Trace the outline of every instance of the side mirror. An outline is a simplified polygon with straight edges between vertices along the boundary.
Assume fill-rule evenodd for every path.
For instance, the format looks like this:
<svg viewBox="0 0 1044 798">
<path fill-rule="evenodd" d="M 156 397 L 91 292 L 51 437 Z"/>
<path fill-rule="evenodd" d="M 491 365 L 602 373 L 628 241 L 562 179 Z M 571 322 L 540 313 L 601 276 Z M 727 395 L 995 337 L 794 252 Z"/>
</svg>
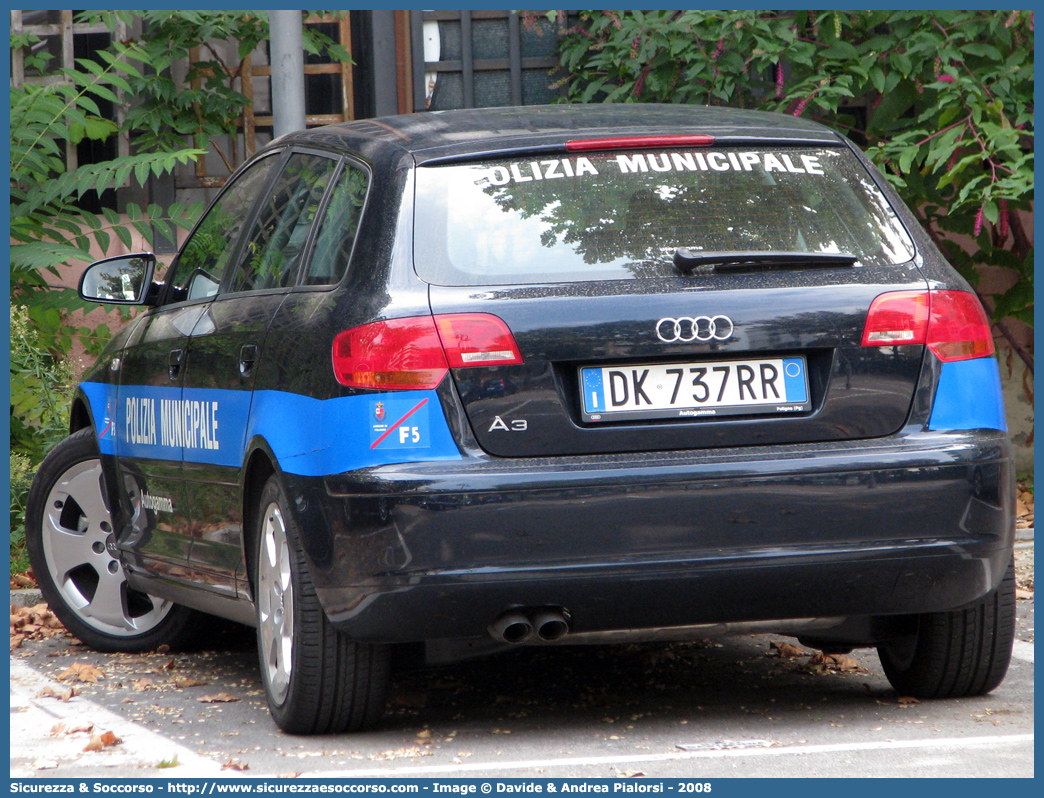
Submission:
<svg viewBox="0 0 1044 798">
<path fill-rule="evenodd" d="M 140 253 L 109 258 L 93 263 L 82 275 L 79 286 L 79 296 L 86 301 L 131 305 L 146 304 L 149 298 L 152 279 L 156 264 L 156 257 L 151 253 Z"/>
</svg>

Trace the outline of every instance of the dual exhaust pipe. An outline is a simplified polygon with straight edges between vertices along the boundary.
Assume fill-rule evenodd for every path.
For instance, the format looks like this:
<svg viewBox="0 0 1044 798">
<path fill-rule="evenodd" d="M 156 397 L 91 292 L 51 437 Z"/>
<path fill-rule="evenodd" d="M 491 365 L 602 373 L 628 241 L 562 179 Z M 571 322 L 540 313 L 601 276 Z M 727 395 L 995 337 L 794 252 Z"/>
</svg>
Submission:
<svg viewBox="0 0 1044 798">
<path fill-rule="evenodd" d="M 569 632 L 568 613 L 563 609 L 551 607 L 531 608 L 518 608 L 507 611 L 498 617 L 489 627 L 490 634 L 498 641 L 514 644 L 521 644 L 530 639 L 534 633 L 543 641 L 550 642 L 560 639 Z"/>
</svg>

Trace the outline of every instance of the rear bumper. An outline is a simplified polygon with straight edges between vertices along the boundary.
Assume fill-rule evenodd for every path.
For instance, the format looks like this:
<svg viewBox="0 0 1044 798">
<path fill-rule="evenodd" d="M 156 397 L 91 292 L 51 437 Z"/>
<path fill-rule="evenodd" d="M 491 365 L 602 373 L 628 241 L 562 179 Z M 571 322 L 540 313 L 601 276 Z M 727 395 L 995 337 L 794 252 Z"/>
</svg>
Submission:
<svg viewBox="0 0 1044 798">
<path fill-rule="evenodd" d="M 394 642 L 482 636 L 496 616 L 514 606 L 564 606 L 577 632 L 816 617 L 892 615 L 951 609 L 976 600 L 1000 583 L 1014 539 L 1014 472 L 1010 442 L 1004 433 L 982 430 L 956 433 L 929 433 L 857 442 L 606 457 L 463 461 L 385 466 L 318 479 L 287 476 L 320 600 L 333 622 L 356 640 Z"/>
</svg>

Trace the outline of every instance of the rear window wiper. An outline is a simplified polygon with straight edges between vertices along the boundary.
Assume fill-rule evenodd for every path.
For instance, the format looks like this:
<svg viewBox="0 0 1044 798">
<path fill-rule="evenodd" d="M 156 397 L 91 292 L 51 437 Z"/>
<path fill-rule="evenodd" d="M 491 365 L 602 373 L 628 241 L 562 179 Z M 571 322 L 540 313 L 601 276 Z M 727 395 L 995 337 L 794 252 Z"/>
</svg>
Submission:
<svg viewBox="0 0 1044 798">
<path fill-rule="evenodd" d="M 845 253 L 832 253 L 781 251 L 695 251 L 680 247 L 675 250 L 673 261 L 676 268 L 684 274 L 690 274 L 700 267 L 710 267 L 715 271 L 747 270 L 751 269 L 781 267 L 788 268 L 821 268 L 853 266 L 858 260 L 857 256 Z"/>
</svg>

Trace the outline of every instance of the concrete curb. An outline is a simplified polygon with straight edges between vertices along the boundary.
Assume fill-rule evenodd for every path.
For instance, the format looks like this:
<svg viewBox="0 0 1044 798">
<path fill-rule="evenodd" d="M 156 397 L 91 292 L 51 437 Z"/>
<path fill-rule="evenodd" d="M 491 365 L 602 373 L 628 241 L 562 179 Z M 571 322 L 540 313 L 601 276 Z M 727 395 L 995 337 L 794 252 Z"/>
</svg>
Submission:
<svg viewBox="0 0 1044 798">
<path fill-rule="evenodd" d="M 128 777 L 169 776 L 175 779 L 189 777 L 234 777 L 239 774 L 222 770 L 220 763 L 196 753 L 173 739 L 154 732 L 105 708 L 82 696 L 63 702 L 39 696 L 45 686 L 59 692 L 65 687 L 13 656 L 10 663 L 11 675 L 10 703 L 11 707 L 11 776 L 55 778 L 68 777 Z M 64 722 L 70 727 L 89 720 L 97 731 L 112 731 L 123 743 L 99 752 L 83 753 L 89 735 L 53 735 L 49 732 L 57 723 Z M 176 758 L 180 766 L 167 770 L 156 769 L 158 762 Z"/>
<path fill-rule="evenodd" d="M 19 607 L 31 607 L 44 602 L 40 589 L 32 588 L 24 588 L 20 589 L 11 589 L 11 605 Z"/>
</svg>

